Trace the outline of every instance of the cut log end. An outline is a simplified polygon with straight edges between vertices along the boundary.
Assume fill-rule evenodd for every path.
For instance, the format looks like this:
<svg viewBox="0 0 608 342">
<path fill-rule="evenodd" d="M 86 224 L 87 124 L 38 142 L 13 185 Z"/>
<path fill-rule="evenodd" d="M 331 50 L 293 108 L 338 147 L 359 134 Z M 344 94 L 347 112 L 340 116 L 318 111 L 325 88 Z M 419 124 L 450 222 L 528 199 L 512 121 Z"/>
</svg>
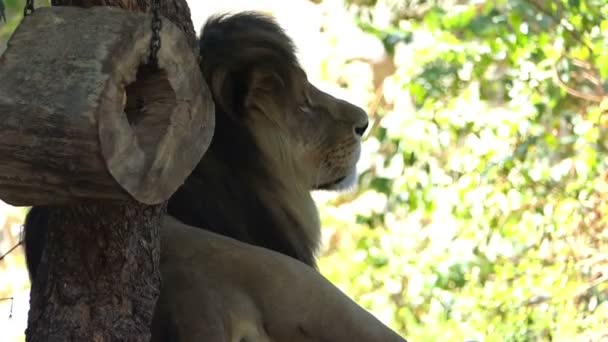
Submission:
<svg viewBox="0 0 608 342">
<path fill-rule="evenodd" d="M 63 7 L 59 8 L 41 8 L 26 18 L 13 35 L 0 62 L 0 158 L 0 198 L 13 205 L 46 205 L 71 203 L 86 199 L 123 200 L 131 198 L 145 204 L 156 204 L 167 200 L 178 188 L 198 163 L 209 146 L 214 128 L 214 105 L 190 44 L 180 29 L 164 18 L 161 33 L 161 48 L 158 53 L 159 71 L 147 67 L 151 34 L 149 15 L 121 11 L 114 8 L 96 7 L 87 9 Z M 40 40 L 46 48 L 40 50 Z"/>
<path fill-rule="evenodd" d="M 108 90 L 108 94 L 122 93 L 122 98 L 126 97 L 126 107 L 119 109 L 125 114 L 123 118 L 112 115 L 112 111 L 100 112 L 100 143 L 109 171 L 119 184 L 136 199 L 143 203 L 154 204 L 166 199 L 176 191 L 200 160 L 210 143 L 214 126 L 214 105 L 200 71 L 195 56 L 188 52 L 189 46 L 178 29 L 163 18 L 163 31 L 161 31 L 161 41 L 164 48 L 159 51 L 158 58 L 159 69 L 141 63 L 148 58 L 148 44 L 143 45 L 144 48 L 121 59 L 118 69 L 127 70 L 137 70 L 132 80 L 118 73 L 112 83 L 121 89 Z M 145 32 L 143 41 L 148 42 L 150 38 L 149 32 Z M 107 104 L 110 108 L 114 105 L 113 101 Z"/>
</svg>

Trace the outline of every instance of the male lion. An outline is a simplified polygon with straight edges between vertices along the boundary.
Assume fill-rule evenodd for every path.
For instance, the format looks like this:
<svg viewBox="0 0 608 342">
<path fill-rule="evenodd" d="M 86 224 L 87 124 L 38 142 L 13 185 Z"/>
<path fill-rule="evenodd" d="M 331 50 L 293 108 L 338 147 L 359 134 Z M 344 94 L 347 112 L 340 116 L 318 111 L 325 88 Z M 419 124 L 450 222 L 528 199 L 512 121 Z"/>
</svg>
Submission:
<svg viewBox="0 0 608 342">
<path fill-rule="evenodd" d="M 168 202 L 168 217 L 161 228 L 161 269 L 163 284 L 152 329 L 154 341 L 197 340 L 202 337 L 233 341 L 250 341 L 252 323 L 256 330 L 271 328 L 275 337 L 300 338 L 284 330 L 291 327 L 303 336 L 324 329 L 327 317 L 315 314 L 324 308 L 342 308 L 345 322 L 327 328 L 323 340 L 349 341 L 372 336 L 386 340 L 401 340 L 398 336 L 357 306 L 347 300 L 313 271 L 302 271 L 298 262 L 282 255 L 286 255 L 314 267 L 316 250 L 320 239 L 319 217 L 310 192 L 316 189 L 343 189 L 354 183 L 356 176 L 355 166 L 360 154 L 360 140 L 368 125 L 366 113 L 356 106 L 328 95 L 310 84 L 295 55 L 292 41 L 274 21 L 259 14 L 246 12 L 228 16 L 217 16 L 207 22 L 200 36 L 201 70 L 210 88 L 216 105 L 216 128 L 210 148 L 185 183 Z M 31 278 L 35 274 L 44 247 L 49 207 L 34 207 L 28 214 L 25 224 L 26 259 Z M 308 302 L 310 309 L 293 307 L 293 302 L 304 303 Z M 311 286 L 294 284 L 300 278 Z M 302 328 L 303 321 L 310 322 L 308 331 Z M 264 270 L 270 262 L 277 267 Z"/>
<path fill-rule="evenodd" d="M 204 27 L 200 39 L 201 67 L 216 104 L 216 129 L 210 148 L 184 185 L 174 194 L 169 203 L 168 213 L 187 224 L 207 229 L 236 239 L 280 252 L 312 265 L 319 240 L 320 226 L 316 207 L 309 191 L 315 189 L 341 189 L 353 184 L 356 177 L 355 166 L 360 154 L 360 140 L 368 125 L 367 115 L 362 109 L 324 93 L 310 84 L 295 55 L 292 41 L 275 22 L 258 14 L 243 13 L 230 16 L 213 17 Z"/>
</svg>

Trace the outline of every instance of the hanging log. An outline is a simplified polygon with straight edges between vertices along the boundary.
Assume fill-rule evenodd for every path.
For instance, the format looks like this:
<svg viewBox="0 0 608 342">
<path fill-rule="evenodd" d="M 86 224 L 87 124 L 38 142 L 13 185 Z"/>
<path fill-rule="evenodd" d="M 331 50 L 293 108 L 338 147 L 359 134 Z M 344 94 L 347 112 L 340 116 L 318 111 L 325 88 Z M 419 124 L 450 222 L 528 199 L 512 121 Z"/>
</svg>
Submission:
<svg viewBox="0 0 608 342">
<path fill-rule="evenodd" d="M 72 203 L 84 199 L 100 199 L 119 202 L 131 198 L 146 204 L 156 204 L 167 200 L 195 167 L 210 143 L 214 126 L 213 105 L 189 42 L 177 27 L 164 18 L 161 33 L 162 48 L 158 55 L 160 71 L 151 70 L 144 65 L 148 57 L 151 33 L 150 16 L 109 7 L 95 7 L 88 9 L 61 7 L 37 9 L 33 16 L 27 16 L 11 37 L 0 63 L 0 199 L 14 205 L 39 205 Z"/>
<path fill-rule="evenodd" d="M 163 16 L 169 20 L 184 32 L 189 43 L 193 50 L 197 50 L 197 44 L 196 35 L 191 18 L 190 10 L 186 0 L 165 0 L 161 2 L 161 12 Z M 150 0 L 51 0 L 51 6 L 77 6 L 87 8 L 95 6 L 110 6 L 119 8 L 130 11 L 149 12 Z"/>
</svg>

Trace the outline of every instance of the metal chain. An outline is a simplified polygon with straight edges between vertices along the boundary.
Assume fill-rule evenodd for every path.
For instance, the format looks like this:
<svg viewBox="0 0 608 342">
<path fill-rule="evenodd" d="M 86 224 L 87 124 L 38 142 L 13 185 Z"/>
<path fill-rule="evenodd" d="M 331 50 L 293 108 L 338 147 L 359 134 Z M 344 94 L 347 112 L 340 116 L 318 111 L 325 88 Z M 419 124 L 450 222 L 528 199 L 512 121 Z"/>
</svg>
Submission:
<svg viewBox="0 0 608 342">
<path fill-rule="evenodd" d="M 34 0 L 26 0 L 26 2 L 24 10 L 24 17 L 29 15 L 33 13 L 35 9 L 34 8 Z"/>
<path fill-rule="evenodd" d="M 158 67 L 158 58 L 157 54 L 161 46 L 160 31 L 162 27 L 162 21 L 160 17 L 160 0 L 151 0 L 151 5 L 152 19 L 151 24 L 152 34 L 150 46 L 150 50 L 149 63 L 151 66 Z M 27 1 L 33 1 L 29 0 Z"/>
</svg>

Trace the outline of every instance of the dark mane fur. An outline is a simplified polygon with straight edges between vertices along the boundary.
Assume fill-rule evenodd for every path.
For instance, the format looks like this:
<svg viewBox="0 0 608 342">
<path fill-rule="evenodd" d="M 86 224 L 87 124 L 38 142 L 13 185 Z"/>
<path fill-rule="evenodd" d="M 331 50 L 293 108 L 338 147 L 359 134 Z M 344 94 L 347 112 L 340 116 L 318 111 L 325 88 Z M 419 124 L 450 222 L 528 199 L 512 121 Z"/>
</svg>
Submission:
<svg viewBox="0 0 608 342">
<path fill-rule="evenodd" d="M 247 88 L 255 71 L 261 71 L 273 76 L 283 86 L 277 89 L 279 93 L 273 94 L 276 100 L 283 101 L 279 104 L 284 108 L 297 96 L 298 75 L 293 71 L 301 70 L 295 52 L 295 48 L 292 41 L 275 21 L 263 15 L 253 12 L 243 12 L 232 15 L 221 15 L 210 18 L 202 29 L 199 45 L 201 56 L 201 69 L 211 89 L 216 103 L 225 114 L 242 114 L 245 110 L 242 106 L 246 103 Z"/>
<path fill-rule="evenodd" d="M 249 243 L 275 250 L 310 264 L 314 263 L 314 241 L 306 241 L 307 237 L 304 233 L 297 239 L 289 239 L 284 231 L 301 232 L 295 217 L 291 217 L 292 227 L 283 227 L 283 222 L 277 221 L 270 205 L 281 205 L 277 203 L 268 203 L 258 195 L 259 186 L 278 190 L 283 186 L 269 168 L 266 158 L 257 146 L 251 131 L 243 122 L 247 110 L 245 104 L 253 72 L 269 72 L 284 86 L 272 95 L 282 102 L 278 106 L 290 106 L 290 101 L 296 98 L 296 81 L 293 72 L 300 69 L 291 40 L 275 22 L 264 16 L 254 13 L 245 12 L 229 16 L 224 15 L 211 18 L 203 28 L 199 44 L 201 55 L 201 69 L 212 90 L 216 106 L 216 128 L 214 138 L 208 151 L 184 185 L 173 196 L 168 205 L 168 213 L 189 225 L 199 227 Z"/>
<path fill-rule="evenodd" d="M 315 242 L 306 240 L 307 236 L 303 233 L 298 240 L 294 241 L 285 234 L 285 227 L 278 221 L 269 206 L 282 203 L 268 203 L 259 196 L 257 187 L 261 184 L 269 189 L 278 189 L 283 186 L 264 165 L 264 157 L 255 144 L 250 131 L 238 121 L 223 113 L 217 113 L 216 122 L 216 132 L 210 147 L 197 167 L 183 185 L 171 198 L 168 205 L 168 213 L 186 224 L 206 229 L 241 241 L 271 249 L 293 257 L 312 265 L 314 261 L 313 251 Z M 299 223 L 292 217 L 292 227 L 287 227 L 295 232 L 302 232 L 302 228 L 298 228 Z"/>
<path fill-rule="evenodd" d="M 279 200 L 270 203 L 259 195 L 260 186 L 271 192 L 282 193 L 287 185 L 277 180 L 268 166 L 266 158 L 258 146 L 250 129 L 244 122 L 247 112 L 247 101 L 255 72 L 263 71 L 280 85 L 267 90 L 279 108 L 292 105 L 298 93 L 297 71 L 301 70 L 294 52 L 292 41 L 274 21 L 256 13 L 240 13 L 229 16 L 220 16 L 210 19 L 203 29 L 199 43 L 201 54 L 201 70 L 212 91 L 216 107 L 216 127 L 211 146 L 199 164 L 183 185 L 168 202 L 168 213 L 186 224 L 209 230 L 242 241 L 274 250 L 298 259 L 310 265 L 314 265 L 314 251 L 317 243 L 309 237 L 288 206 Z M 45 244 L 49 207 L 34 207 L 28 214 L 25 224 L 26 258 L 30 275 L 34 275 Z M 277 211 L 283 212 L 283 220 L 277 220 Z"/>
</svg>

